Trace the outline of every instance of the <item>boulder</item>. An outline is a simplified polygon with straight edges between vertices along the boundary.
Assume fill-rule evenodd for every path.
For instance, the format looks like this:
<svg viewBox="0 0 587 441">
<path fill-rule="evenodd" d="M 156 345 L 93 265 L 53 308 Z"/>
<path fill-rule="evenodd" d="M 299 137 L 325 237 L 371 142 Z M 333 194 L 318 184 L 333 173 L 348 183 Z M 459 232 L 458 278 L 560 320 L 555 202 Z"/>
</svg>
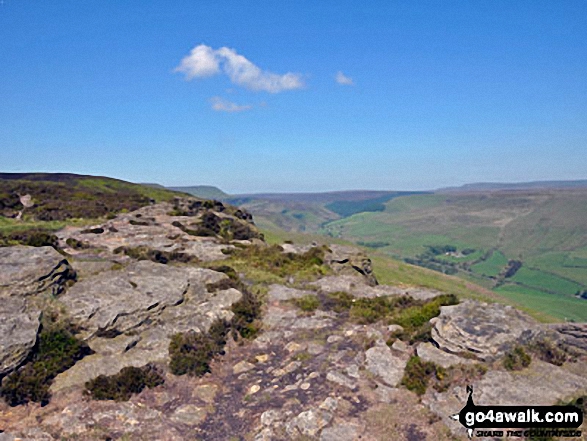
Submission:
<svg viewBox="0 0 587 441">
<path fill-rule="evenodd" d="M 366 350 L 365 357 L 366 369 L 383 380 L 388 385 L 394 387 L 398 385 L 403 376 L 405 367 L 407 363 L 407 357 L 400 357 L 393 355 L 391 349 L 386 346 L 376 346 Z"/>
<path fill-rule="evenodd" d="M 35 344 L 40 324 L 40 311 L 26 310 L 24 298 L 9 297 L 0 301 L 0 376 L 10 372 L 22 364 Z"/>
<path fill-rule="evenodd" d="M 190 267 L 175 267 L 147 261 L 140 261 L 130 265 L 124 270 L 112 270 L 103 272 L 81 281 L 68 290 L 60 299 L 72 319 L 85 330 L 85 337 L 89 338 L 97 334 L 109 332 L 122 333 L 138 327 L 160 314 L 168 307 L 180 304 L 185 300 L 190 288 L 198 288 L 193 294 L 206 296 L 205 284 L 214 282 L 226 277 L 224 274 L 205 269 Z"/>
<path fill-rule="evenodd" d="M 51 247 L 12 246 L 0 248 L 0 298 L 12 296 L 24 296 L 33 295 L 49 289 L 56 295 L 61 293 L 67 280 L 75 279 L 75 273 L 65 258 Z"/>
<path fill-rule="evenodd" d="M 432 337 L 437 346 L 443 351 L 454 354 L 469 353 L 484 361 L 494 359 L 502 355 L 514 345 L 528 341 L 539 331 L 539 325 L 527 315 L 512 307 L 500 304 L 490 304 L 467 300 L 457 305 L 441 307 L 441 312 L 439 316 L 431 320 L 433 324 Z"/>
<path fill-rule="evenodd" d="M 169 363 L 169 342 L 172 334 L 194 330 L 198 332 L 207 332 L 211 324 L 218 318 L 228 320 L 232 318 L 231 305 L 242 298 L 242 292 L 232 288 L 211 293 L 206 288 L 206 283 L 213 283 L 226 278 L 225 274 L 206 269 L 191 267 L 174 267 L 142 260 L 120 271 L 106 271 L 79 283 L 62 298 L 73 319 L 84 330 L 82 334 L 95 353 L 81 360 L 68 370 L 57 376 L 51 387 L 53 393 L 75 386 L 82 385 L 87 381 L 100 375 L 114 375 L 127 366 L 141 367 L 149 363 Z"/>
<path fill-rule="evenodd" d="M 378 282 L 373 272 L 371 261 L 365 253 L 353 247 L 333 244 L 328 246 L 330 250 L 325 257 L 325 262 L 338 274 L 360 275 L 369 286 L 376 286 Z"/>
</svg>

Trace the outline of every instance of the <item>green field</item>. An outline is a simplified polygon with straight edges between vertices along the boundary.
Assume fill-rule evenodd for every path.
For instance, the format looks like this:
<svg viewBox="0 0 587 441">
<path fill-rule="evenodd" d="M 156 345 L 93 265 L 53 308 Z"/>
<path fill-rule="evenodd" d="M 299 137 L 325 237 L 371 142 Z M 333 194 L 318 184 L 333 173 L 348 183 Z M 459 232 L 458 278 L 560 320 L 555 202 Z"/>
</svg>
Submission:
<svg viewBox="0 0 587 441">
<path fill-rule="evenodd" d="M 488 287 L 503 284 L 499 289 L 517 302 L 531 302 L 526 306 L 545 313 L 552 307 L 552 315 L 561 320 L 568 318 L 587 320 L 582 308 L 587 301 L 573 296 L 578 291 L 587 291 L 587 189 L 555 190 L 551 189 L 468 193 L 423 194 L 397 197 L 383 203 L 385 210 L 357 213 L 341 218 L 316 204 L 311 206 L 312 222 L 304 222 L 304 232 L 311 232 L 363 245 L 372 245 L 372 249 L 397 259 L 407 259 L 445 272 L 448 264 L 457 269 L 459 276 Z M 296 219 L 279 212 L 280 204 L 273 203 L 271 213 L 249 207 L 256 219 L 271 225 L 295 231 L 304 218 Z M 443 254 L 432 257 L 432 264 L 423 259 L 431 246 L 452 245 L 460 251 L 468 248 L 476 250 L 472 254 L 461 257 Z M 522 261 L 522 267 L 513 277 L 503 280 L 501 275 L 510 260 Z M 533 302 L 527 290 L 531 290 L 542 303 Z M 297 212 L 303 211 L 303 206 L 297 205 Z"/>
<path fill-rule="evenodd" d="M 527 311 L 535 311 L 544 313 L 554 317 L 561 321 L 572 320 L 579 322 L 583 322 L 587 321 L 587 301 L 573 297 L 551 294 L 534 289 L 511 284 L 507 284 L 495 289 L 496 292 L 514 302 L 516 306 Z"/>
<path fill-rule="evenodd" d="M 539 270 L 523 267 L 510 279 L 514 282 L 553 293 L 561 293 L 571 296 L 582 289 L 581 285 L 577 283 Z"/>
<path fill-rule="evenodd" d="M 471 269 L 474 273 L 489 277 L 497 277 L 503 269 L 508 263 L 508 260 L 501 252 L 497 251 L 492 253 L 490 257 L 483 261 L 472 266 Z"/>
</svg>

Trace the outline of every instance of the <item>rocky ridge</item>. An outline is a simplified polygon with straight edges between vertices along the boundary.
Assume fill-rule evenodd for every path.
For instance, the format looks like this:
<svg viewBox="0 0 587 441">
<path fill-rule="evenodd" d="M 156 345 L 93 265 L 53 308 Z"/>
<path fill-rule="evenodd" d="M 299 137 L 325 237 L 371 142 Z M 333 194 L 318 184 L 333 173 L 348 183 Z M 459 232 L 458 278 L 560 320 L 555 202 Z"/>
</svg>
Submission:
<svg viewBox="0 0 587 441">
<path fill-rule="evenodd" d="M 36 345 L 44 314 L 57 311 L 74 325 L 77 337 L 84 340 L 93 351 L 53 380 L 51 402 L 45 406 L 34 403 L 13 407 L 0 403 L 0 440 L 117 439 L 285 440 L 290 439 L 343 440 L 420 440 L 465 439 L 465 430 L 448 417 L 466 404 L 465 384 L 474 384 L 476 404 L 549 404 L 587 393 L 587 374 L 579 368 L 586 358 L 584 325 L 572 324 L 557 327 L 541 325 L 511 307 L 467 301 L 441 307 L 439 316 L 431 320 L 429 341 L 402 340 L 403 327 L 382 319 L 369 322 L 358 320 L 348 310 L 363 299 L 395 299 L 419 306 L 443 294 L 418 287 L 406 288 L 378 285 L 368 257 L 351 247 L 333 246 L 324 251 L 324 267 L 312 277 L 286 276 L 261 278 L 237 265 L 230 253 L 253 246 L 267 247 L 246 212 L 218 204 L 189 200 L 148 206 L 89 227 L 69 227 L 57 233 L 64 256 L 50 247 L 0 247 L 0 375 L 8 375 L 24 364 Z M 264 299 L 260 333 L 252 340 L 229 338 L 224 355 L 214 358 L 210 372 L 201 377 L 177 376 L 168 371 L 170 336 L 187 331 L 206 334 L 216 319 L 229 320 L 233 317 L 232 305 L 242 299 L 245 288 L 253 290 Z M 128 366 L 138 367 L 154 363 L 165 377 L 165 384 L 141 392 L 125 402 L 91 400 L 83 392 L 85 382 L 100 375 L 113 375 Z M 406 388 L 404 382 L 408 363 L 415 355 L 450 372 L 464 372 L 467 366 L 484 366 L 485 375 L 454 377 L 454 382 L 429 387 L 421 397 Z M 560 366 L 533 357 L 532 364 L 519 371 L 506 371 L 500 361 L 514 346 L 530 345 L 538 339 L 546 339 L 558 347 L 569 346 L 569 355 Z M 332 308 L 325 302 L 304 309 L 304 299 L 326 299 L 343 291 L 353 297 L 347 309 Z M 284 244 L 281 253 L 301 256 L 313 247 Z M 226 266 L 234 265 L 239 283 Z"/>
</svg>

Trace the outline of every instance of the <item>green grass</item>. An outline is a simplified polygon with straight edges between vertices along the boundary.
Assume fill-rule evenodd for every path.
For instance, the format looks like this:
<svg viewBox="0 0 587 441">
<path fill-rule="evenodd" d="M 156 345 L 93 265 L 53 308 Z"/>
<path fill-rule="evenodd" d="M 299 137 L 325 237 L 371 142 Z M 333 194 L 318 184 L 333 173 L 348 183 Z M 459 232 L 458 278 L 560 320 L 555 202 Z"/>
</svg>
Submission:
<svg viewBox="0 0 587 441">
<path fill-rule="evenodd" d="M 531 313 L 536 317 L 536 312 L 544 314 L 553 317 L 558 321 L 571 320 L 579 322 L 583 322 L 587 321 L 587 300 L 561 295 L 551 294 L 534 289 L 512 284 L 505 284 L 494 290 L 499 294 L 512 302 L 514 306 Z"/>
<path fill-rule="evenodd" d="M 584 289 L 581 285 L 557 276 L 543 272 L 543 271 L 521 267 L 511 279 L 512 281 L 534 288 L 547 291 L 558 294 L 573 295 L 578 291 Z"/>
<path fill-rule="evenodd" d="M 587 258 L 580 256 L 584 249 L 581 249 L 569 252 L 551 252 L 529 257 L 525 262 L 527 267 L 534 268 L 557 275 L 583 285 L 587 287 Z"/>
<path fill-rule="evenodd" d="M 81 226 L 90 225 L 94 220 L 80 219 L 72 219 L 65 221 L 38 221 L 30 219 L 21 221 L 14 219 L 0 216 L 0 234 L 6 234 L 34 229 L 41 229 L 53 232 L 61 229 L 68 225 Z"/>
<path fill-rule="evenodd" d="M 508 259 L 499 251 L 494 251 L 488 259 L 477 264 L 472 266 L 471 269 L 475 273 L 490 277 L 497 277 L 504 268 L 508 264 Z"/>
</svg>

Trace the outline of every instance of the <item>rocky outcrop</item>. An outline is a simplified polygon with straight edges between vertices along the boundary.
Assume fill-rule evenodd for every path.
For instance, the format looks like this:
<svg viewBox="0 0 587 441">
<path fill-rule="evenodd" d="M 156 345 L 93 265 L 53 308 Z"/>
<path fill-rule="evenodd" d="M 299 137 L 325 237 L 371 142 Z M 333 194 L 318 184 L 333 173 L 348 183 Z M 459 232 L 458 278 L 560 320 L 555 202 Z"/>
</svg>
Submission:
<svg viewBox="0 0 587 441">
<path fill-rule="evenodd" d="M 231 320 L 233 314 L 230 310 L 231 305 L 242 298 L 241 292 L 232 288 L 209 293 L 205 284 L 214 283 L 227 278 L 225 274 L 206 269 L 186 266 L 176 267 L 144 261 L 129 265 L 124 271 L 106 271 L 78 283 L 61 298 L 61 302 L 67 309 L 73 322 L 82 329 L 81 334 L 95 353 L 86 357 L 67 371 L 59 375 L 52 386 L 53 392 L 80 385 L 99 375 L 113 375 L 126 366 L 139 367 L 151 362 L 167 363 L 169 359 L 168 347 L 171 336 L 176 333 L 189 331 L 206 332 L 215 319 Z"/>
<path fill-rule="evenodd" d="M 166 308 L 178 305 L 185 301 L 191 287 L 193 297 L 201 296 L 205 290 L 205 284 L 214 282 L 227 277 L 223 274 L 204 269 L 192 267 L 174 267 L 147 261 L 141 261 L 132 264 L 123 270 L 109 270 L 79 282 L 60 298 L 61 303 L 65 306 L 71 319 L 84 330 L 84 335 L 88 338 L 101 334 L 120 334 L 139 327 L 147 321 L 153 321 L 155 317 L 161 315 Z"/>
<path fill-rule="evenodd" d="M 164 203 L 144 207 L 131 213 L 122 214 L 104 223 L 82 228 L 68 227 L 57 233 L 60 240 L 60 246 L 68 252 L 77 256 L 89 255 L 94 256 L 111 257 L 115 250 L 143 248 L 183 254 L 204 261 L 218 260 L 225 257 L 222 251 L 234 247 L 226 242 L 233 240 L 248 241 L 259 240 L 262 236 L 252 222 L 249 214 L 233 207 L 228 208 L 220 203 L 216 205 L 209 201 L 188 200 L 181 205 Z M 117 255 L 117 260 L 124 260 L 125 256 L 121 253 Z"/>
<path fill-rule="evenodd" d="M 407 295 L 412 297 L 417 300 L 427 301 L 444 293 L 435 290 L 416 287 L 411 287 L 401 288 L 396 286 L 386 285 L 381 285 L 371 286 L 364 277 L 357 273 L 355 274 L 348 274 L 325 276 L 310 284 L 312 286 L 317 288 L 321 291 L 328 293 L 339 292 L 341 291 L 350 293 L 355 297 L 373 298 L 378 297 L 386 297 Z"/>
<path fill-rule="evenodd" d="M 498 304 L 488 304 L 470 300 L 466 300 L 457 305 L 442 307 L 440 315 L 432 320 L 434 324 L 432 331 L 432 337 L 437 346 L 443 351 L 454 354 L 467 353 L 483 360 L 488 360 L 497 358 L 514 345 L 530 340 L 538 330 L 537 323 L 525 314 L 509 306 Z"/>
<path fill-rule="evenodd" d="M 75 273 L 66 259 L 53 248 L 49 247 L 14 246 L 0 248 L 0 297 L 33 295 L 45 291 L 50 291 L 55 295 L 61 294 L 68 280 L 75 280 Z"/>
<path fill-rule="evenodd" d="M 40 324 L 39 320 L 41 315 L 40 311 L 31 310 L 27 311 L 24 299 L 20 298 L 11 297 L 0 300 L 0 377 L 18 367 L 27 357 L 37 340 L 37 334 Z"/>
<path fill-rule="evenodd" d="M 276 284 L 274 284 L 269 287 L 268 297 L 270 301 L 282 301 L 294 299 L 303 297 L 306 295 L 316 294 L 312 291 L 296 289 Z"/>
<path fill-rule="evenodd" d="M 375 286 L 378 282 L 373 271 L 371 260 L 368 256 L 355 248 L 347 246 L 333 244 L 329 246 L 330 252 L 325 255 L 325 262 L 338 274 L 348 274 L 353 275 L 360 274 L 368 285 Z"/>
<path fill-rule="evenodd" d="M 461 364 L 471 364 L 475 363 L 472 359 L 468 359 L 445 352 L 437 348 L 430 343 L 426 342 L 418 345 L 416 349 L 416 353 L 424 362 L 432 362 L 439 366 L 446 368 Z"/>
<path fill-rule="evenodd" d="M 551 325 L 551 329 L 555 331 L 560 342 L 582 352 L 587 352 L 587 323 L 563 323 L 559 324 Z"/>
</svg>

